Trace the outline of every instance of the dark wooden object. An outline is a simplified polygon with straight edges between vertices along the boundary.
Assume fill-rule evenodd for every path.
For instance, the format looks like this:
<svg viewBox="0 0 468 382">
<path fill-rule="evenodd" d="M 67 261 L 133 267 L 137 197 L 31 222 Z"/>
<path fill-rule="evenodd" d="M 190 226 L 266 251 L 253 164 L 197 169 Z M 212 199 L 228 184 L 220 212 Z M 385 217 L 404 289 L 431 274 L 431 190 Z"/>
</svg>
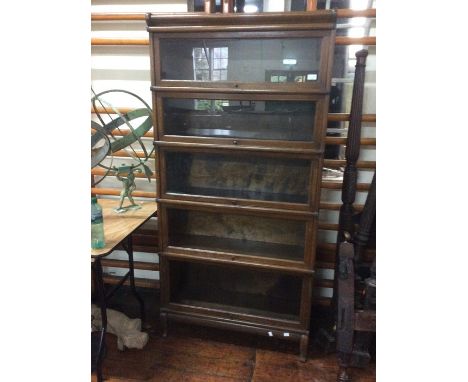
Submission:
<svg viewBox="0 0 468 382">
<path fill-rule="evenodd" d="M 349 126 L 345 152 L 346 162 L 343 180 L 342 199 L 343 203 L 340 210 L 337 240 L 336 262 L 333 303 L 336 313 L 336 345 L 339 357 L 340 369 L 337 381 L 342 382 L 351 380 L 346 370 L 350 364 L 365 365 L 369 357 L 367 352 L 360 351 L 359 347 L 368 347 L 368 336 L 356 336 L 354 331 L 375 331 L 375 311 L 356 311 L 357 305 L 355 298 L 356 289 L 355 284 L 356 267 L 362 259 L 367 244 L 370 236 L 372 227 L 375 222 L 375 175 L 369 191 L 364 209 L 360 217 L 359 230 L 355 234 L 356 212 L 353 206 L 357 189 L 357 179 L 358 171 L 357 166 L 360 150 L 361 136 L 362 109 L 367 51 L 363 50 L 356 53 L 356 66 Z M 366 301 L 360 307 L 375 308 L 375 278 L 368 278 L 365 283 Z"/>
<path fill-rule="evenodd" d="M 234 0 L 222 0 L 222 9 L 223 13 L 233 13 L 234 11 Z"/>
<path fill-rule="evenodd" d="M 157 196 L 160 231 L 161 322 L 166 336 L 168 320 L 175 320 L 219 328 L 231 329 L 299 342 L 301 361 L 307 357 L 321 177 L 335 35 L 335 11 L 241 14 L 147 14 L 146 19 L 151 42 L 152 83 L 157 171 Z M 283 59 L 295 56 L 306 72 L 306 82 L 267 83 L 267 71 L 285 69 Z M 224 80 L 214 81 L 216 54 L 228 62 Z M 205 60 L 207 64 L 198 66 L 194 64 Z"/>
<path fill-rule="evenodd" d="M 357 161 L 359 157 L 360 149 L 361 130 L 362 108 L 364 87 L 366 59 L 368 54 L 368 50 L 361 50 L 356 53 L 356 64 L 349 124 L 345 155 L 346 163 L 343 179 L 342 198 L 343 203 L 340 209 L 339 220 L 339 229 L 337 239 L 337 245 L 344 241 L 344 233 L 345 231 L 353 235 L 354 229 L 353 217 L 355 213 L 353 206 L 355 200 L 358 170 L 357 169 Z"/>
<path fill-rule="evenodd" d="M 347 382 L 351 380 L 347 370 L 351 363 L 356 338 L 354 332 L 375 332 L 376 328 L 375 295 L 376 280 L 375 275 L 375 261 L 371 271 L 371 276 L 365 280 L 364 301 L 360 304 L 363 309 L 356 310 L 357 306 L 355 295 L 355 265 L 359 264 L 359 260 L 371 234 L 371 227 L 375 224 L 376 208 L 376 178 L 375 173 L 360 221 L 359 228 L 353 239 L 346 231 L 347 238 L 345 242 L 340 243 L 338 254 L 339 258 L 339 263 L 337 277 L 337 287 L 338 309 L 336 335 L 338 356 L 340 368 L 337 380 L 341 382 Z"/>
</svg>

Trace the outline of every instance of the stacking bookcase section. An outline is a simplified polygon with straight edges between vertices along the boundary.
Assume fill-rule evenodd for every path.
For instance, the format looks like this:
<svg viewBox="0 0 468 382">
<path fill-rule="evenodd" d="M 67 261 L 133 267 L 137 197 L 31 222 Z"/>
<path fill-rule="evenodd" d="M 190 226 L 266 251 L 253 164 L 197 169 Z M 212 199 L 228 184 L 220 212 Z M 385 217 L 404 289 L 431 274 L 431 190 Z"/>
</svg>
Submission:
<svg viewBox="0 0 468 382">
<path fill-rule="evenodd" d="M 293 213 L 285 214 L 282 210 L 242 208 L 208 204 L 204 203 L 171 202 L 161 199 L 162 203 L 159 212 L 163 227 L 162 238 L 164 256 L 189 258 L 221 263 L 251 264 L 259 268 L 273 268 L 285 271 L 290 271 L 309 274 L 313 274 L 314 248 L 316 225 L 316 213 Z"/>
<path fill-rule="evenodd" d="M 150 41 L 151 66 L 157 173 L 157 194 L 160 234 L 161 319 L 164 335 L 167 335 L 167 320 L 171 319 L 300 341 L 300 358 L 305 361 L 308 347 L 322 161 L 327 120 L 336 17 L 334 11 L 240 14 L 148 14 L 146 18 Z"/>
<path fill-rule="evenodd" d="M 218 94 L 202 93 L 186 93 L 182 94 L 161 90 L 157 98 L 159 120 L 157 121 L 159 140 L 169 142 L 181 142 L 244 147 L 256 147 L 260 146 L 281 148 L 291 151 L 292 149 L 315 152 L 322 149 L 324 129 L 327 114 L 324 97 L 319 95 L 287 95 L 227 94 L 222 97 Z"/>
<path fill-rule="evenodd" d="M 161 61 L 159 80 L 164 81 L 190 81 L 198 85 L 203 82 L 215 87 L 221 85 L 241 84 L 245 86 L 251 83 L 280 85 L 288 81 L 293 82 L 299 76 L 308 87 L 319 88 L 324 82 L 324 76 L 320 66 L 320 57 L 322 49 L 327 49 L 322 43 L 327 36 L 320 32 L 310 32 L 302 33 L 300 37 L 285 37 L 284 33 L 276 33 L 262 34 L 252 33 L 241 39 L 231 37 L 232 33 L 217 34 L 226 38 L 212 38 L 208 40 L 202 36 L 189 38 L 161 38 L 159 46 Z M 295 67 L 300 60 L 299 70 L 295 70 L 291 73 L 286 73 L 275 70 L 277 61 L 282 60 L 286 57 L 296 57 L 295 61 L 290 61 Z M 215 71 L 211 72 L 207 71 L 209 63 L 204 66 L 205 50 L 216 52 L 215 58 L 220 60 L 213 62 Z M 200 63 L 200 67 L 195 67 L 195 72 L 191 70 L 193 62 Z M 229 71 L 220 70 L 229 66 Z M 303 49 L 304 44 L 308 46 L 307 50 Z"/>
<path fill-rule="evenodd" d="M 216 89 L 226 93 L 233 90 L 257 91 L 261 89 L 263 93 L 286 92 L 296 93 L 305 92 L 329 93 L 331 64 L 334 46 L 334 31 L 336 17 L 334 11 L 318 11 L 313 13 L 302 12 L 257 14 L 222 14 L 210 15 L 193 13 L 177 14 L 148 14 L 146 19 L 151 40 L 152 55 L 158 59 L 153 62 L 153 85 L 198 89 Z"/>
<path fill-rule="evenodd" d="M 187 319 L 189 315 L 193 315 L 199 319 L 204 318 L 214 324 L 224 323 L 233 324 L 242 322 L 261 334 L 268 335 L 269 331 L 273 330 L 283 338 L 286 331 L 297 338 L 306 333 L 308 324 L 308 308 L 301 301 L 301 295 L 310 295 L 311 285 L 311 278 L 300 274 L 279 272 L 274 270 L 259 270 L 240 266 L 224 265 L 169 258 L 165 258 L 160 266 L 168 272 L 168 279 L 170 295 L 162 297 L 164 303 L 168 308 L 168 314 L 178 318 Z"/>
<path fill-rule="evenodd" d="M 157 142 L 160 161 L 161 198 L 168 199 L 186 200 L 217 203 L 234 205 L 257 206 L 315 211 L 320 190 L 317 186 L 316 178 L 320 175 L 321 165 L 321 157 L 316 154 L 294 154 L 281 152 L 252 150 L 248 151 L 228 148 L 191 146 L 173 144 L 167 145 Z"/>
</svg>

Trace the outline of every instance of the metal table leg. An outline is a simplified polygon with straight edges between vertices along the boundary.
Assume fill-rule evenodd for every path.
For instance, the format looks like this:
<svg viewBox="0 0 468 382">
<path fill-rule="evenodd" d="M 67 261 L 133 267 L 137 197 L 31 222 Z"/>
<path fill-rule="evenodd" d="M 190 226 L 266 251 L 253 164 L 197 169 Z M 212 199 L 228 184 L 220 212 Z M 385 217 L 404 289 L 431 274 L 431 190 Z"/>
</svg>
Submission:
<svg viewBox="0 0 468 382">
<path fill-rule="evenodd" d="M 94 260 L 94 270 L 95 274 L 96 286 L 98 293 L 100 305 L 101 315 L 101 322 L 102 322 L 99 341 L 97 358 L 96 359 L 96 366 L 97 382 L 103 382 L 102 371 L 103 351 L 104 351 L 106 335 L 107 326 L 106 301 L 103 278 L 101 259 L 99 257 Z"/>
<path fill-rule="evenodd" d="M 134 296 L 138 301 L 140 306 L 140 314 L 142 325 L 142 329 L 145 325 L 145 309 L 144 302 L 140 295 L 137 293 L 135 285 L 134 270 L 133 249 L 133 245 L 132 234 L 127 237 L 125 248 L 127 253 L 129 257 L 129 266 L 130 284 L 132 292 Z"/>
</svg>

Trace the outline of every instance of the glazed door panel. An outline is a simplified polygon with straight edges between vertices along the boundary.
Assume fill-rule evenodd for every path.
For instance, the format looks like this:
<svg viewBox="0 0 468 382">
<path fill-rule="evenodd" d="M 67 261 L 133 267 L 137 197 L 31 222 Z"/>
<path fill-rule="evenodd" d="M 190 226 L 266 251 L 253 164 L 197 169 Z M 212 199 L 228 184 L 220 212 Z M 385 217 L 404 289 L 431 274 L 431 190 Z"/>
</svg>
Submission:
<svg viewBox="0 0 468 382">
<path fill-rule="evenodd" d="M 176 135 L 188 137 L 229 138 L 283 141 L 297 141 L 314 142 L 316 107 L 316 102 L 306 101 L 246 100 L 210 99 L 163 98 L 163 117 L 164 135 Z"/>
<path fill-rule="evenodd" d="M 178 261 L 170 261 L 170 304 L 182 305 L 214 312 L 236 313 L 244 316 L 259 317 L 267 317 L 278 320 L 286 320 L 296 322 L 300 322 L 300 299 L 302 287 L 302 277 L 295 275 L 287 275 L 274 272 L 261 272 L 251 269 Z"/>
<path fill-rule="evenodd" d="M 164 241 L 162 249 L 164 253 L 182 254 L 233 261 L 242 261 L 254 264 L 268 264 L 286 267 L 295 267 L 304 271 L 311 269 L 311 262 L 314 250 L 310 245 L 316 226 L 316 217 L 303 218 L 278 215 L 260 215 L 251 211 L 235 209 L 202 210 L 192 206 L 169 206 L 164 203 L 161 212 L 161 219 L 168 229 L 164 234 Z"/>
<path fill-rule="evenodd" d="M 182 38 L 160 38 L 161 71 L 160 76 L 161 80 L 179 80 L 202 82 L 227 82 L 285 84 L 289 83 L 298 84 L 318 84 L 320 77 L 321 51 L 322 37 L 284 38 L 255 38 L 253 33 L 249 38 L 240 39 L 232 38 L 191 38 L 187 35 Z"/>
<path fill-rule="evenodd" d="M 228 151 L 212 150 L 196 151 L 188 149 L 175 150 L 162 147 L 160 153 L 162 165 L 162 198 L 175 198 L 183 200 L 203 201 L 231 204 L 258 206 L 275 206 L 285 208 L 308 210 L 313 210 L 312 205 L 315 200 L 317 187 L 313 183 L 316 174 L 319 170 L 319 161 L 317 157 L 312 158 L 269 154 L 270 155 L 234 150 Z"/>
<path fill-rule="evenodd" d="M 218 145 L 232 145 L 240 147 L 278 147 L 290 151 L 311 151 L 320 152 L 323 148 L 323 138 L 325 134 L 324 123 L 327 114 L 326 109 L 327 105 L 324 97 L 315 95 L 289 96 L 250 94 L 224 94 L 209 92 L 198 92 L 182 94 L 171 91 L 165 91 L 157 98 L 158 120 L 158 134 L 159 140 L 171 142 L 200 143 Z"/>
</svg>

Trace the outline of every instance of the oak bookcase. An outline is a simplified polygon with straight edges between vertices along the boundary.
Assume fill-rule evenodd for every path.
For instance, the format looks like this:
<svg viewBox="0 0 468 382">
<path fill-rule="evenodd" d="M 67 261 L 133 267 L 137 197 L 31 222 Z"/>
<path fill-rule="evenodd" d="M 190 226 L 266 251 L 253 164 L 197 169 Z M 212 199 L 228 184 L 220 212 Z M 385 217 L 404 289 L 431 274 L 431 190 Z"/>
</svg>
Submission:
<svg viewBox="0 0 468 382">
<path fill-rule="evenodd" d="M 335 35 L 335 11 L 305 12 L 245 14 L 146 14 L 146 21 L 150 38 L 152 87 L 157 171 L 157 198 L 160 228 L 161 321 L 166 336 L 168 319 L 242 331 L 300 341 L 300 357 L 305 361 L 308 345 L 320 186 Z"/>
</svg>

